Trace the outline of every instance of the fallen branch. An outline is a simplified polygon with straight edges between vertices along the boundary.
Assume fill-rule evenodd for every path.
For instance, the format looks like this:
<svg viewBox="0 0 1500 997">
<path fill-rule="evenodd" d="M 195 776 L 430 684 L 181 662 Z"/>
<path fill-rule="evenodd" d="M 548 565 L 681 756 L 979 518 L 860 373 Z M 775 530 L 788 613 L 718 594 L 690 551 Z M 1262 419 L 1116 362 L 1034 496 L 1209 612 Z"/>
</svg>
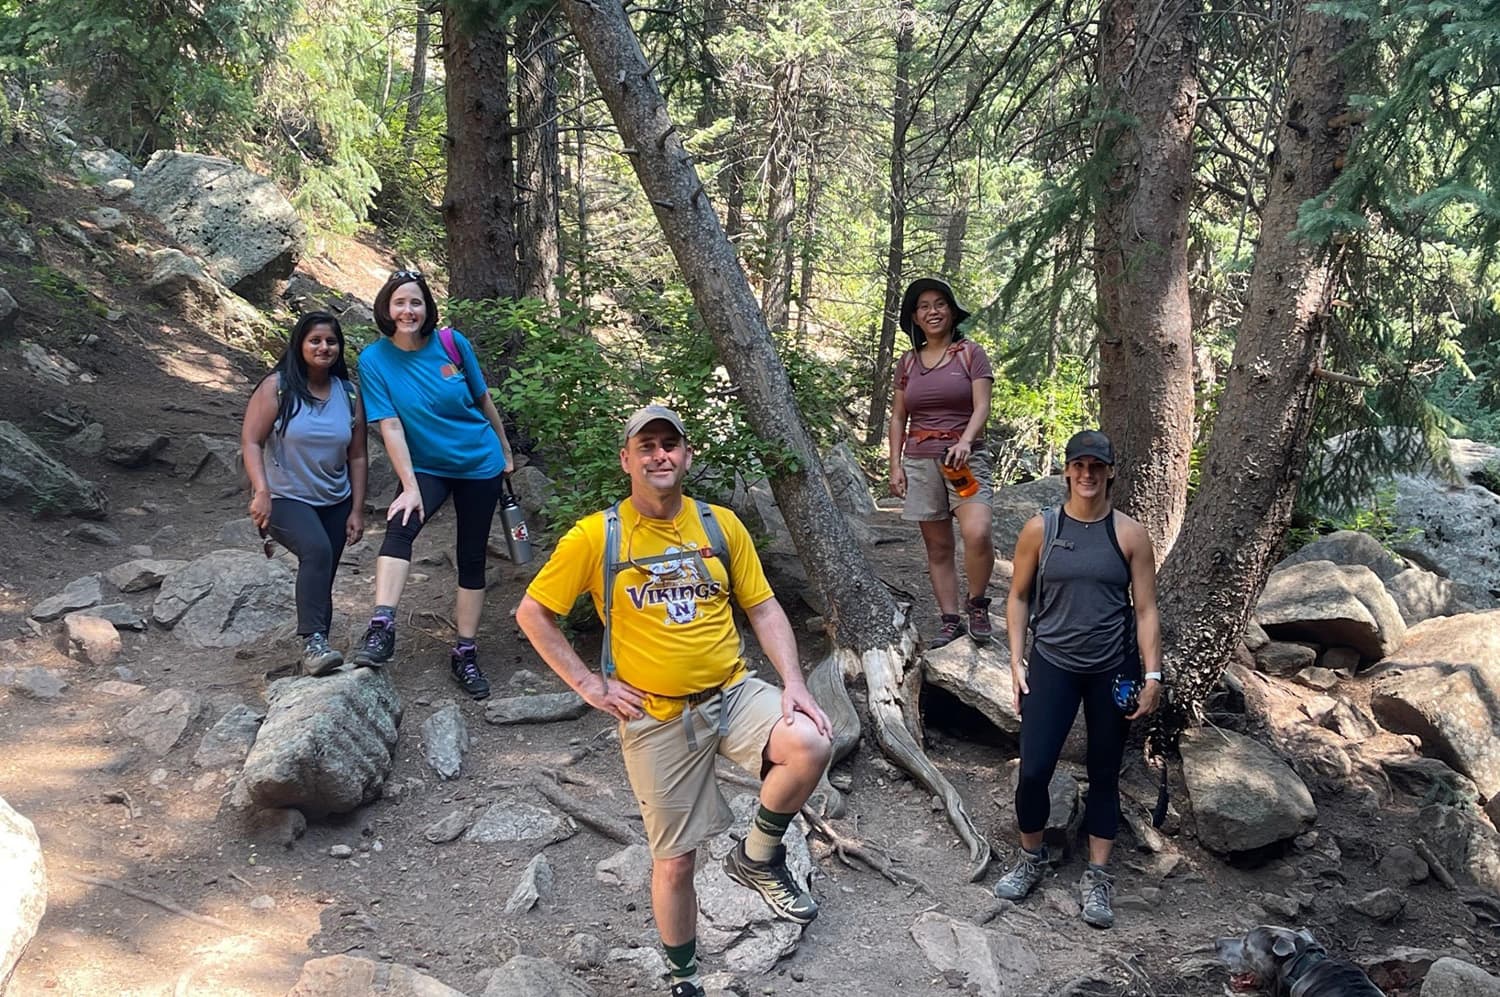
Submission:
<svg viewBox="0 0 1500 997">
<path fill-rule="evenodd" d="M 131 820 L 138 819 L 142 814 L 128 792 L 123 789 L 112 789 L 103 794 L 104 802 L 122 804 L 126 807 Z"/>
<path fill-rule="evenodd" d="M 1414 849 L 1418 854 L 1428 865 L 1433 874 L 1447 889 L 1457 891 L 1457 885 L 1455 879 L 1433 852 L 1428 844 L 1420 836 L 1414 840 Z"/>
<path fill-rule="evenodd" d="M 539 793 L 555 806 L 571 816 L 579 823 L 623 845 L 641 844 L 645 839 L 629 825 L 617 819 L 591 809 L 580 800 L 568 793 L 543 774 L 532 780 L 532 784 Z"/>
<path fill-rule="evenodd" d="M 240 930 L 216 918 L 189 910 L 162 896 L 128 886 L 112 880 L 76 873 L 65 873 L 69 878 L 87 885 L 112 889 L 145 903 L 151 904 L 171 913 L 191 921 L 234 933 Z"/>
</svg>

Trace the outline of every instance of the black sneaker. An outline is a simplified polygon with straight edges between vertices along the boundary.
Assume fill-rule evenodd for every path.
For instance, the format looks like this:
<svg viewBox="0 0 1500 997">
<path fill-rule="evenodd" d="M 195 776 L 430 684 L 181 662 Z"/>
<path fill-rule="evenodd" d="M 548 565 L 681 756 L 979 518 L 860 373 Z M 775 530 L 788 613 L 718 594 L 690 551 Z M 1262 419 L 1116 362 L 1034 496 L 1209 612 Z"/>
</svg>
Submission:
<svg viewBox="0 0 1500 997">
<path fill-rule="evenodd" d="M 757 892 L 780 918 L 803 925 L 810 924 L 818 915 L 818 905 L 811 895 L 798 887 L 785 864 L 786 852 L 784 846 L 778 846 L 775 856 L 771 861 L 763 863 L 753 862 L 746 854 L 742 840 L 723 859 L 723 869 L 727 876 L 737 883 Z"/>
<path fill-rule="evenodd" d="M 674 984 L 670 991 L 671 997 L 706 997 L 706 993 L 700 986 L 688 981 L 681 981 Z"/>
<path fill-rule="evenodd" d="M 318 631 L 306 637 L 301 663 L 302 674 L 310 676 L 324 676 L 341 667 L 344 660 L 342 654 L 330 646 L 326 634 Z"/>
<path fill-rule="evenodd" d="M 473 645 L 460 649 L 456 647 L 450 651 L 450 669 L 453 680 L 473 699 L 482 700 L 490 697 L 490 684 L 477 665 L 477 650 Z"/>
<path fill-rule="evenodd" d="M 393 657 L 396 640 L 393 624 L 373 621 L 362 638 L 360 647 L 353 656 L 353 664 L 357 667 L 379 668 Z"/>
</svg>

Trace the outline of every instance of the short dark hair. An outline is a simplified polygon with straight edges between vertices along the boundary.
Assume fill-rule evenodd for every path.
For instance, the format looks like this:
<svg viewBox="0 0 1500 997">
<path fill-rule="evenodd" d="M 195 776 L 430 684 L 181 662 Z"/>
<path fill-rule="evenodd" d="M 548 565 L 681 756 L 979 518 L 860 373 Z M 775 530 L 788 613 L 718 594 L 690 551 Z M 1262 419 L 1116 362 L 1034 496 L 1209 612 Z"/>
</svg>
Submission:
<svg viewBox="0 0 1500 997">
<path fill-rule="evenodd" d="M 419 331 L 421 336 L 425 338 L 433 332 L 437 325 L 437 308 L 435 300 L 424 276 L 416 270 L 397 270 L 388 279 L 375 298 L 373 305 L 376 326 L 382 334 L 388 337 L 395 333 L 395 324 L 390 314 L 390 300 L 397 288 L 408 283 L 414 283 L 418 285 L 423 295 L 426 308 L 426 314 L 423 326 Z"/>
</svg>

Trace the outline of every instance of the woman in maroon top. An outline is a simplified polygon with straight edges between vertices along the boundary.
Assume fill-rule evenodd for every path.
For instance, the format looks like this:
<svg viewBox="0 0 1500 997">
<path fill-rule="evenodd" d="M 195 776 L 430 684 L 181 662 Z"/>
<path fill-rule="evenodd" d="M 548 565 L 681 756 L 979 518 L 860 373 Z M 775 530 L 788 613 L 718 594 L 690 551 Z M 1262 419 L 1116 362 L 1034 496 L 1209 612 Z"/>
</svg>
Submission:
<svg viewBox="0 0 1500 997">
<path fill-rule="evenodd" d="M 936 634 L 927 644 L 929 649 L 945 646 L 967 631 L 976 644 L 988 642 L 993 634 L 986 591 L 995 564 L 991 534 L 992 476 L 982 434 L 989 412 L 994 375 L 986 354 L 977 344 L 965 339 L 958 327 L 970 314 L 958 304 L 948 284 L 932 277 L 913 281 L 903 296 L 899 323 L 912 339 L 913 348 L 902 357 L 896 371 L 889 436 L 891 494 L 905 499 L 902 518 L 919 523 L 927 553 L 929 573 L 942 618 Z M 952 519 L 956 517 L 963 538 L 968 597 L 961 614 Z M 955 481 L 943 471 L 966 468 L 977 481 Z"/>
</svg>

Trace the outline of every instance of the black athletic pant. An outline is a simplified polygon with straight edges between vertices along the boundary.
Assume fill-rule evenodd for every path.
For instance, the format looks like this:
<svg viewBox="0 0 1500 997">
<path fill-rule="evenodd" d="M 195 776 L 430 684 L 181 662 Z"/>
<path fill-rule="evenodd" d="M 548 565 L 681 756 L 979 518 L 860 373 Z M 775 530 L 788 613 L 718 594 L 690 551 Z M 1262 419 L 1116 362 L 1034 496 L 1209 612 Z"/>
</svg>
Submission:
<svg viewBox="0 0 1500 997">
<path fill-rule="evenodd" d="M 1020 770 L 1015 799 L 1018 828 L 1023 833 L 1038 833 L 1046 828 L 1050 806 L 1049 784 L 1081 701 L 1083 705 L 1087 732 L 1086 756 L 1088 783 L 1084 828 L 1089 835 L 1113 841 L 1119 826 L 1119 776 L 1129 724 L 1113 701 L 1112 682 L 1119 673 L 1139 680 L 1139 660 L 1132 660 L 1102 672 L 1085 674 L 1064 670 L 1033 650 L 1027 675 L 1028 690 L 1021 702 Z"/>
<path fill-rule="evenodd" d="M 331 627 L 332 609 L 332 584 L 346 539 L 346 524 L 352 508 L 352 497 L 331 506 L 318 507 L 292 499 L 273 498 L 271 516 L 268 531 L 277 542 L 297 556 L 298 566 L 295 592 L 298 618 L 298 633 L 303 636 L 318 632 L 327 633 Z"/>
<path fill-rule="evenodd" d="M 416 477 L 427 519 L 431 517 L 451 494 L 457 521 L 456 554 L 459 588 L 484 590 L 487 545 L 494 513 L 500 494 L 503 474 L 486 479 L 445 478 L 417 472 Z M 410 561 L 412 543 L 426 523 L 413 514 L 404 525 L 399 518 L 389 520 L 380 555 Z"/>
</svg>

